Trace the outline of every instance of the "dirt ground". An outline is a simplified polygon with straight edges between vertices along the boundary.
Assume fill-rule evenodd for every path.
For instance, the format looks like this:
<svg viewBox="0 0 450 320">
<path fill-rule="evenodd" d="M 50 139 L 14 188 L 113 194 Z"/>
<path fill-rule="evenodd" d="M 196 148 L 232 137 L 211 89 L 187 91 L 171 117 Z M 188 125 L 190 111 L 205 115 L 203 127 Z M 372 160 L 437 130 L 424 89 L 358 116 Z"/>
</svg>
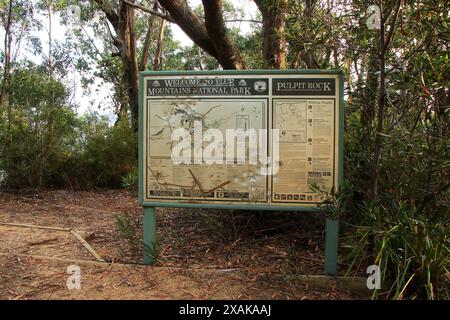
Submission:
<svg viewBox="0 0 450 320">
<path fill-rule="evenodd" d="M 91 192 L 63 190 L 51 190 L 37 191 L 30 190 L 17 192 L 0 192 L 0 299 L 351 299 L 360 297 L 337 285 L 318 286 L 298 279 L 297 275 L 320 275 L 323 271 L 323 218 L 316 214 L 300 214 L 269 212 L 254 212 L 161 208 L 157 210 L 159 248 L 158 263 L 154 266 L 143 266 L 142 261 L 142 221 L 143 211 L 132 193 L 121 190 L 106 190 Z M 69 290 L 66 285 L 68 265 L 79 265 L 81 274 L 81 289 Z M 68 229 L 72 229 L 80 234 L 106 263 L 98 263 L 94 257 Z M 45 229 L 10 225 L 16 224 L 66 228 L 62 230 Z M 117 216 L 122 223 L 122 227 L 118 227 Z"/>
</svg>

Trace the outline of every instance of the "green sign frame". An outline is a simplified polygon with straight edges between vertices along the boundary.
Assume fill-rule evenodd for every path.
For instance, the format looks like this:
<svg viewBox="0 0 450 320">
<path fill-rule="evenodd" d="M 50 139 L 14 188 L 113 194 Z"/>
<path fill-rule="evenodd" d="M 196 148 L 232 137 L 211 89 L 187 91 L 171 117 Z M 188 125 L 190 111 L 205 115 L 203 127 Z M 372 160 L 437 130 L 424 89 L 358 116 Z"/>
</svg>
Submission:
<svg viewBox="0 0 450 320">
<path fill-rule="evenodd" d="M 300 212 L 311 211 L 320 212 L 320 207 L 286 206 L 271 206 L 264 204 L 242 204 L 188 203 L 144 201 L 144 175 L 143 171 L 144 157 L 143 150 L 144 138 L 144 130 L 145 120 L 143 116 L 144 100 L 144 78 L 151 76 L 203 76 L 226 75 L 253 75 L 257 76 L 272 75 L 334 75 L 339 79 L 339 85 L 336 89 L 338 98 L 338 113 L 339 131 L 337 144 L 338 146 L 338 188 L 342 187 L 343 175 L 343 162 L 344 158 L 343 154 L 344 140 L 344 76 L 342 70 L 291 70 L 225 70 L 203 71 L 144 71 L 139 73 L 139 140 L 138 173 L 139 202 L 144 208 L 144 264 L 150 264 L 154 263 L 154 258 L 151 252 L 155 248 L 156 240 L 156 220 L 155 207 L 162 207 L 197 208 L 233 209 L 267 211 L 296 211 Z M 326 255 L 325 268 L 325 273 L 332 275 L 337 275 L 337 261 L 338 239 L 339 228 L 338 221 L 327 219 L 326 224 L 325 257 Z"/>
</svg>

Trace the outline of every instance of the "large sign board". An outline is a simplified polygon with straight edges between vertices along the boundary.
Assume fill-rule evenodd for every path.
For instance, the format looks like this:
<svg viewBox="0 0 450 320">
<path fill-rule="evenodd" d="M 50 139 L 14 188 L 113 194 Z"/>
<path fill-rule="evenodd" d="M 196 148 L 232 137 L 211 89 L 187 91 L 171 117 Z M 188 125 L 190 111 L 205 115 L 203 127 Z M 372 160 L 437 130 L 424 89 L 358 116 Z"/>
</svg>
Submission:
<svg viewBox="0 0 450 320">
<path fill-rule="evenodd" d="M 342 73 L 338 71 L 283 71 L 262 70 L 258 71 L 166 72 L 143 72 L 140 77 L 140 200 L 145 205 L 201 206 L 274 209 L 285 208 L 300 210 L 317 208 L 324 198 L 310 187 L 316 184 L 326 189 L 338 188 L 342 178 L 342 164 L 343 86 Z"/>
</svg>

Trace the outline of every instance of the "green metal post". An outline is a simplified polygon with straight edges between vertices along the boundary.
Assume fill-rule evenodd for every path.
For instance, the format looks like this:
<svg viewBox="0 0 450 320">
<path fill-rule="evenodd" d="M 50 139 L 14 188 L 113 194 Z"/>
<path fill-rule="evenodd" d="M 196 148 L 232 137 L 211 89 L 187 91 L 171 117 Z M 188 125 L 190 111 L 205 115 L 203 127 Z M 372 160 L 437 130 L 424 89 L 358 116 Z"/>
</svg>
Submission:
<svg viewBox="0 0 450 320">
<path fill-rule="evenodd" d="M 144 264 L 150 265 L 155 263 L 155 256 L 154 256 L 156 248 L 156 233 L 157 235 L 156 228 L 156 212 L 155 207 L 144 207 L 143 235 L 144 251 Z"/>
<path fill-rule="evenodd" d="M 325 274 L 333 276 L 337 276 L 338 247 L 339 225 L 339 220 L 333 220 L 328 218 L 326 219 L 325 236 Z"/>
</svg>

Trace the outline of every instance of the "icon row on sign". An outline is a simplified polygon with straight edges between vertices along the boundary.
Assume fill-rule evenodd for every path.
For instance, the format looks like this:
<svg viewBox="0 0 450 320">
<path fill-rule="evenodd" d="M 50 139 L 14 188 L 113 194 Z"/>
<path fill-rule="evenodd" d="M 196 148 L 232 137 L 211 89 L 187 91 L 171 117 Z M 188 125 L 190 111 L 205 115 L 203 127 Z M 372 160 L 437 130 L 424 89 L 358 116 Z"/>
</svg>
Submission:
<svg viewBox="0 0 450 320">
<path fill-rule="evenodd" d="M 310 201 L 313 200 L 313 196 L 311 195 L 290 194 L 278 194 L 278 193 L 274 195 L 274 200 L 280 200 L 297 201 L 301 201 L 306 200 Z"/>
</svg>

